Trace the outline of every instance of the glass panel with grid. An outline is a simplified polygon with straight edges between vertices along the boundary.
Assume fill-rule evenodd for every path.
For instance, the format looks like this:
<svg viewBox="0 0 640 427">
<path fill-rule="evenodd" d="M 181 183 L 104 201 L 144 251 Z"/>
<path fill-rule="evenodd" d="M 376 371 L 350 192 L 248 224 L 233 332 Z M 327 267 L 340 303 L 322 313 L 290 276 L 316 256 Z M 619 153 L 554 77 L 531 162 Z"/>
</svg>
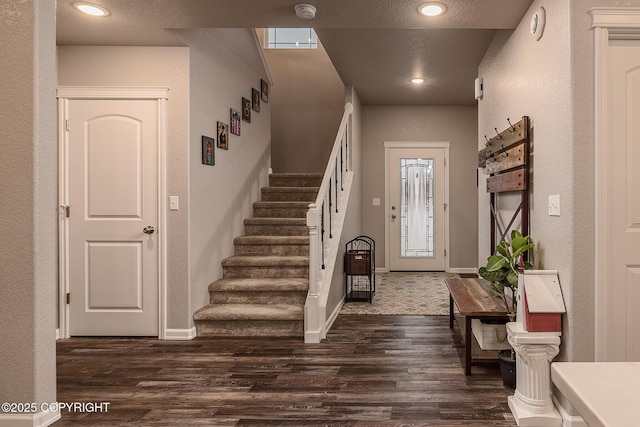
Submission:
<svg viewBox="0 0 640 427">
<path fill-rule="evenodd" d="M 434 239 L 434 184 L 435 168 L 434 159 L 402 158 L 400 167 L 401 181 L 401 198 L 400 202 L 401 228 L 401 257 L 435 257 Z"/>
<path fill-rule="evenodd" d="M 318 45 L 318 40 L 315 31 L 311 28 L 269 28 L 266 32 L 266 40 L 265 47 L 271 49 L 317 49 Z"/>
</svg>

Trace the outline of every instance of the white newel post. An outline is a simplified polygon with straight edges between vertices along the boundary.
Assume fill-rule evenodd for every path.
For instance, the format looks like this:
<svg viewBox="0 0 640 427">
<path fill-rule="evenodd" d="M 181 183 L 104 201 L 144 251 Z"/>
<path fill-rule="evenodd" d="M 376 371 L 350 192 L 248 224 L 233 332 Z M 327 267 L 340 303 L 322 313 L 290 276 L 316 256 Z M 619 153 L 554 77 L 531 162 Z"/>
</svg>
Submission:
<svg viewBox="0 0 640 427">
<path fill-rule="evenodd" d="M 320 221 L 320 214 L 318 208 L 315 204 L 310 204 L 307 214 L 307 224 L 309 231 L 309 289 L 307 299 L 305 305 L 304 325 L 305 335 L 305 343 L 319 343 L 321 338 L 320 336 L 321 326 L 319 320 L 318 277 L 320 249 L 321 240 L 319 235 Z"/>
</svg>

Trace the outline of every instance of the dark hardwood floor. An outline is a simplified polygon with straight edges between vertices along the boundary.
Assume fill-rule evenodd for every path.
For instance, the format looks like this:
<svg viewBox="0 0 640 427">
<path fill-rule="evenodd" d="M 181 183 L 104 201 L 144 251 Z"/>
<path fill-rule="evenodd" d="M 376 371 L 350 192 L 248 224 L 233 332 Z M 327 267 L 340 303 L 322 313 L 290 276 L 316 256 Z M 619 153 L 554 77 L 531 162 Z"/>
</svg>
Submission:
<svg viewBox="0 0 640 427">
<path fill-rule="evenodd" d="M 392 426 L 516 426 L 506 400 L 514 392 L 503 387 L 497 365 L 474 366 L 472 377 L 464 376 L 461 336 L 458 329 L 450 330 L 447 316 L 416 316 L 340 315 L 325 341 L 320 344 L 304 344 L 301 339 L 243 338 L 200 338 L 190 341 L 164 341 L 143 338 L 75 338 L 57 341 L 58 402 L 109 402 L 108 412 L 62 412 L 62 418 L 55 426 Z"/>
</svg>

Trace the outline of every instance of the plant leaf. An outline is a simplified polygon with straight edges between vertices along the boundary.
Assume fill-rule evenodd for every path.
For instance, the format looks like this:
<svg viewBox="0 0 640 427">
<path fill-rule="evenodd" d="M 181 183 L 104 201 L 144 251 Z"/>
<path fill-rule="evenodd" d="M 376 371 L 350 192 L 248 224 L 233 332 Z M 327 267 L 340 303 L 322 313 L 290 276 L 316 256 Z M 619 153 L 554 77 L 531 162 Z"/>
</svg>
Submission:
<svg viewBox="0 0 640 427">
<path fill-rule="evenodd" d="M 491 282 L 499 282 L 504 280 L 507 276 L 506 271 L 500 269 L 496 271 L 488 271 L 485 267 L 481 267 L 477 273 L 484 279 Z"/>
<path fill-rule="evenodd" d="M 520 248 L 529 241 L 529 236 L 516 236 L 512 241 L 511 245 L 514 251 L 515 251 Z"/>
<path fill-rule="evenodd" d="M 515 260 L 519 255 L 534 247 L 534 244 L 532 243 L 528 243 L 530 244 L 526 244 L 520 247 L 516 250 L 514 252 L 512 258 L 513 259 Z"/>
<path fill-rule="evenodd" d="M 486 270 L 489 271 L 496 271 L 509 266 L 508 260 L 501 256 L 490 256 L 487 260 Z"/>
<path fill-rule="evenodd" d="M 507 242 L 503 241 L 501 241 L 496 247 L 497 252 L 504 256 L 505 257 L 509 258 L 509 245 Z"/>
<path fill-rule="evenodd" d="M 510 270 L 506 277 L 506 278 L 508 282 L 513 288 L 517 288 L 518 284 L 518 274 L 512 270 Z"/>
</svg>

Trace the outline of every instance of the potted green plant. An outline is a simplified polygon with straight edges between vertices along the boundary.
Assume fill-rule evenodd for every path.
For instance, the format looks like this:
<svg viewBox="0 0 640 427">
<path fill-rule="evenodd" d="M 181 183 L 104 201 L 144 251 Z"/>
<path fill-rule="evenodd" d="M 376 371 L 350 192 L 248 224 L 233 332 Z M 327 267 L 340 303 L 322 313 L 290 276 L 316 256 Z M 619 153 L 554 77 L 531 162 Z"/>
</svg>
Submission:
<svg viewBox="0 0 640 427">
<path fill-rule="evenodd" d="M 492 283 L 492 289 L 504 303 L 510 321 L 515 321 L 517 308 L 517 299 L 518 277 L 520 271 L 534 269 L 531 263 L 524 261 L 524 256 L 527 251 L 533 248 L 534 244 L 529 236 L 524 236 L 517 230 L 512 230 L 510 242 L 502 241 L 496 246 L 496 253 L 487 259 L 487 264 L 479 269 L 478 274 L 483 278 Z M 515 355 L 513 349 L 503 350 L 498 353 L 504 385 L 510 388 L 515 388 Z"/>
</svg>

